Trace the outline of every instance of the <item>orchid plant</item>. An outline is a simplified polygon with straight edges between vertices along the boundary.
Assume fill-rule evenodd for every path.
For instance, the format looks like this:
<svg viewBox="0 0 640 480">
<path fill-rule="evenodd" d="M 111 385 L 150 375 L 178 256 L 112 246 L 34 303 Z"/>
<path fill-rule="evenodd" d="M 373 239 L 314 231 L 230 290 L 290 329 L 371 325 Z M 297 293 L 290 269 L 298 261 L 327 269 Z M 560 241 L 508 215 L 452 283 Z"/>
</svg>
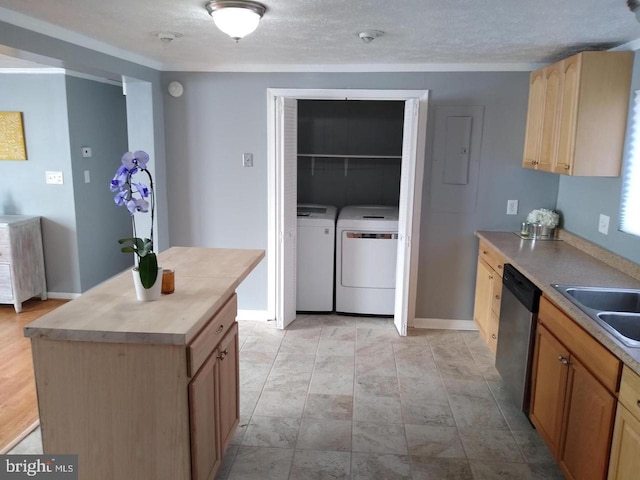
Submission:
<svg viewBox="0 0 640 480">
<path fill-rule="evenodd" d="M 153 229 L 155 206 L 155 201 L 152 176 L 147 167 L 149 156 L 145 151 L 126 152 L 122 157 L 120 166 L 110 184 L 110 190 L 115 193 L 114 202 L 119 206 L 126 206 L 132 218 L 133 237 L 119 239 L 118 244 L 123 245 L 120 250 L 124 253 L 135 253 L 137 260 L 137 266 L 143 287 L 147 289 L 151 288 L 157 279 L 158 271 L 157 258 L 153 250 Z M 135 218 L 137 212 L 145 213 L 151 211 L 151 225 L 149 238 L 141 238 L 137 236 Z M 134 175 L 143 173 L 148 177 L 149 185 L 139 181 L 134 181 Z"/>
</svg>

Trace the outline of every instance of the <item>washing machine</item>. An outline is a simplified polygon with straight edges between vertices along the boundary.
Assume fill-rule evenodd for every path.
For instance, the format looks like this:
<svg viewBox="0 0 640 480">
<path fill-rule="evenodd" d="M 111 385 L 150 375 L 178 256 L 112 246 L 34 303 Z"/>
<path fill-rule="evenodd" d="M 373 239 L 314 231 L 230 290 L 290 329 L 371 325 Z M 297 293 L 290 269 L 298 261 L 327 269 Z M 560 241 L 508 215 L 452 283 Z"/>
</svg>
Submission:
<svg viewBox="0 0 640 480">
<path fill-rule="evenodd" d="M 306 312 L 333 312 L 334 286 L 335 225 L 337 213 L 337 208 L 333 206 L 309 204 L 298 204 L 297 209 L 297 277 L 296 310 Z"/>
<path fill-rule="evenodd" d="M 340 212 L 336 228 L 336 312 L 356 314 L 383 315 L 394 315 L 397 247 L 398 243 L 398 208 L 389 206 L 346 206 Z"/>
</svg>

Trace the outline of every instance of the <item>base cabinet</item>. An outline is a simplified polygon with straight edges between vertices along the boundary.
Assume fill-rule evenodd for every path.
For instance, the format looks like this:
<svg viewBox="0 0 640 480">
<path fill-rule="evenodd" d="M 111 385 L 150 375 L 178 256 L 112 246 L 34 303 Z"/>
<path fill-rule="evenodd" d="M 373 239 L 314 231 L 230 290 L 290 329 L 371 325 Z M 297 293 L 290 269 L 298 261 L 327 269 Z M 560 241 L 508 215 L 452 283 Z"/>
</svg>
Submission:
<svg viewBox="0 0 640 480">
<path fill-rule="evenodd" d="M 541 300 L 535 349 L 530 417 L 568 479 L 579 480 L 606 479 L 616 403 L 614 394 L 620 373 L 621 364 L 618 359 L 544 297 Z"/>
<path fill-rule="evenodd" d="M 622 377 L 619 399 L 612 444 L 608 480 L 634 480 L 638 478 L 640 471 L 640 376 L 624 366 Z"/>
<path fill-rule="evenodd" d="M 504 260 L 500 254 L 484 242 L 480 240 L 476 280 L 476 285 L 474 307 L 474 320 L 482 336 L 492 351 L 496 353 L 501 298 L 502 294 L 502 275 Z"/>
<path fill-rule="evenodd" d="M 231 439 L 239 420 L 238 395 L 238 324 L 234 324 L 199 370 L 189 385 L 189 396 L 191 435 L 192 480 L 212 480 L 220 466 L 223 454 Z"/>
</svg>

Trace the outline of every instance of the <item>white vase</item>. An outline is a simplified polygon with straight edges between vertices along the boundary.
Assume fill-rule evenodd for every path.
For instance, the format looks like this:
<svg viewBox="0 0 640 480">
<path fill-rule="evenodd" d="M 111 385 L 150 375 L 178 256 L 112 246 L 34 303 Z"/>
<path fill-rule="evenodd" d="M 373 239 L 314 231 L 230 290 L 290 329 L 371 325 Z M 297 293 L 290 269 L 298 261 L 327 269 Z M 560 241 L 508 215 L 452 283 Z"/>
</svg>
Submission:
<svg viewBox="0 0 640 480">
<path fill-rule="evenodd" d="M 132 271 L 136 293 L 137 299 L 140 301 L 154 301 L 159 299 L 161 295 L 162 277 L 162 267 L 158 267 L 158 275 L 155 282 L 152 287 L 148 289 L 143 287 L 140 277 L 139 272 L 137 268 L 133 268 Z"/>
</svg>

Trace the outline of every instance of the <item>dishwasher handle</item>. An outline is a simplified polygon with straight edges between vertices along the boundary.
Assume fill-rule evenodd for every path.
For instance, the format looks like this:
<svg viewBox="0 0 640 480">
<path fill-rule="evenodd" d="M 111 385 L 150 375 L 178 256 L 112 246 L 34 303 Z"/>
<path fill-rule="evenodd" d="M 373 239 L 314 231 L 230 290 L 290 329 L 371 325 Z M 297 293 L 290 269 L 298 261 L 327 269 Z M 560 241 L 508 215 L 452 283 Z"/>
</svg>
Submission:
<svg viewBox="0 0 640 480">
<path fill-rule="evenodd" d="M 539 304 L 539 299 L 542 291 L 537 287 L 526 277 L 511 265 L 509 264 L 504 264 L 503 281 L 503 288 L 508 289 L 529 312 L 536 313 L 538 312 Z"/>
</svg>

